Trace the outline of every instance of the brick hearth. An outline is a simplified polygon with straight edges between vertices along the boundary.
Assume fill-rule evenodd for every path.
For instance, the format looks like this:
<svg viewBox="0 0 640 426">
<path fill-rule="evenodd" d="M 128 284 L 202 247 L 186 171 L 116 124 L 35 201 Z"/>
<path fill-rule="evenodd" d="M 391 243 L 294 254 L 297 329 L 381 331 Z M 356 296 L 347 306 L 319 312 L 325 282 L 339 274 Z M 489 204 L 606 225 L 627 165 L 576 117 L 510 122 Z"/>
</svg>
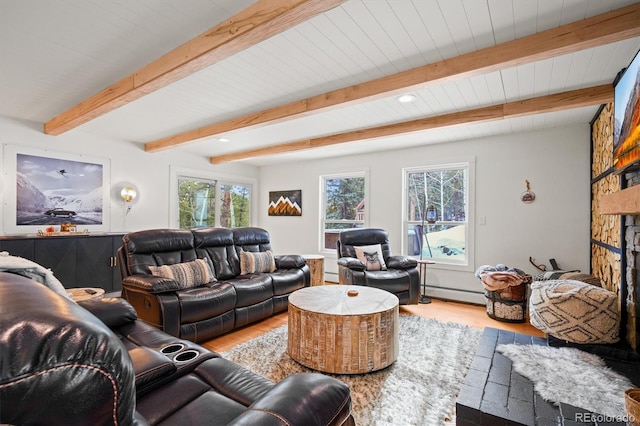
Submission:
<svg viewBox="0 0 640 426">
<path fill-rule="evenodd" d="M 497 345 L 510 343 L 548 345 L 547 339 L 491 328 L 485 328 L 481 341 L 456 403 L 456 425 L 487 425 L 491 426 L 510 425 L 527 425 L 536 426 L 557 425 L 564 426 L 586 424 L 595 426 L 600 425 L 614 425 L 625 426 L 624 422 L 602 422 L 596 420 L 601 417 L 585 410 L 566 404 L 554 405 L 543 400 L 533 389 L 533 382 L 512 370 L 511 360 L 495 350 Z"/>
</svg>

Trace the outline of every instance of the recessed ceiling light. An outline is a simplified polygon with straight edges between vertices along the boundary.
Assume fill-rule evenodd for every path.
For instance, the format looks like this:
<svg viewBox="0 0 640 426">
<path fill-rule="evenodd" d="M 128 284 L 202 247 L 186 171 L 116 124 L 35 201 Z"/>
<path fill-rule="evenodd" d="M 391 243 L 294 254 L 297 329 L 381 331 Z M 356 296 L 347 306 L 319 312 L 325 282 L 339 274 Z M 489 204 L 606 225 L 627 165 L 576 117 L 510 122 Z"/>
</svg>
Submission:
<svg viewBox="0 0 640 426">
<path fill-rule="evenodd" d="M 217 140 L 220 142 L 228 142 L 231 140 L 227 138 L 218 138 Z"/>
<path fill-rule="evenodd" d="M 397 100 L 402 103 L 408 103 L 413 102 L 416 98 L 416 96 L 412 94 L 405 94 L 398 97 Z"/>
</svg>

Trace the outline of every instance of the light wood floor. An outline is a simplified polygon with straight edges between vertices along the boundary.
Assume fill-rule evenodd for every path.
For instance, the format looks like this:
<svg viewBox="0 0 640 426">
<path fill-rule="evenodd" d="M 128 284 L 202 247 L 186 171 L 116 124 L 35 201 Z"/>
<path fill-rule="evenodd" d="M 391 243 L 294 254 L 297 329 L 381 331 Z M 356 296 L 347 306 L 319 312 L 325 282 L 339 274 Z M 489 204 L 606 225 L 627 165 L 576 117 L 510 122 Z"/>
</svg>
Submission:
<svg viewBox="0 0 640 426">
<path fill-rule="evenodd" d="M 489 327 L 507 330 L 525 334 L 544 337 L 544 333 L 527 323 L 510 323 L 493 320 L 487 316 L 485 306 L 436 299 L 432 299 L 432 303 L 415 305 L 400 305 L 400 314 L 411 314 L 434 319 L 444 322 L 455 322 L 481 329 Z M 202 346 L 217 352 L 223 352 L 260 335 L 287 323 L 287 311 L 274 316 L 203 343 Z"/>
</svg>

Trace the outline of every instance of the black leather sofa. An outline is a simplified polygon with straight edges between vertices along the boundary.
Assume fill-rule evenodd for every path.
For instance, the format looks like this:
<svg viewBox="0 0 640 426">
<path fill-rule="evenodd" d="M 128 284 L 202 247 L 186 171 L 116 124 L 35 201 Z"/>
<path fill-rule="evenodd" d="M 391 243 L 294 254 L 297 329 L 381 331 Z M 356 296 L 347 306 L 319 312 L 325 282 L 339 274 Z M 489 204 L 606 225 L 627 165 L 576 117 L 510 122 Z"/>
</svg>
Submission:
<svg viewBox="0 0 640 426">
<path fill-rule="evenodd" d="M 140 318 L 172 335 L 192 341 L 201 342 L 262 319 L 287 310 L 289 294 L 296 290 L 310 285 L 310 271 L 305 259 L 299 255 L 286 255 L 274 256 L 275 271 L 269 272 L 242 273 L 241 262 L 242 253 L 264 253 L 271 250 L 269 233 L 264 229 L 252 227 L 230 229 L 226 228 L 205 228 L 192 230 L 160 229 L 138 231 L 127 234 L 123 237 L 123 247 L 119 250 L 120 268 L 122 279 L 122 296 L 134 306 Z M 183 289 L 175 279 L 154 276 L 150 270 L 154 267 L 192 262 L 198 259 L 205 259 L 211 266 L 215 281 Z"/>
<path fill-rule="evenodd" d="M 342 231 L 339 235 L 337 243 L 337 256 L 339 283 L 344 284 L 368 286 L 378 288 L 395 294 L 398 298 L 400 304 L 419 304 L 420 292 L 420 277 L 417 265 L 417 260 L 411 257 L 391 254 L 388 234 L 385 230 L 377 228 L 355 228 Z M 384 260 L 385 268 L 381 270 L 369 270 L 366 264 L 357 258 L 356 250 L 363 247 L 373 248 L 373 246 L 379 246 L 380 256 Z"/>
<path fill-rule="evenodd" d="M 347 385 L 336 379 L 316 373 L 293 374 L 276 384 L 192 342 L 169 335 L 137 319 L 135 310 L 122 298 L 108 298 L 75 303 L 31 279 L 0 271 L 0 424 L 107 425 L 333 425 L 352 424 L 350 391 Z"/>
</svg>

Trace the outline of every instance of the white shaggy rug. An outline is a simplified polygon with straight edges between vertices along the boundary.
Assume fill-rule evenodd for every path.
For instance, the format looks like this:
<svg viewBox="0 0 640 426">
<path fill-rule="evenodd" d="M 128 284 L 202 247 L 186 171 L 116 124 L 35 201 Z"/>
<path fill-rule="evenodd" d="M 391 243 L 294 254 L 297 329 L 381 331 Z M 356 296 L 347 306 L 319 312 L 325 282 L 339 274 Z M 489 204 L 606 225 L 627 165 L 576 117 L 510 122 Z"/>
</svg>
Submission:
<svg viewBox="0 0 640 426">
<path fill-rule="evenodd" d="M 372 373 L 356 375 L 330 375 L 347 383 L 351 387 L 353 405 L 352 410 L 357 425 L 442 425 L 455 419 L 455 403 L 457 395 L 476 351 L 482 332 L 460 324 L 446 323 L 411 315 L 400 315 L 399 330 L 399 356 L 397 361 L 385 369 Z M 291 359 L 287 353 L 287 329 L 285 325 L 221 354 L 226 358 L 232 360 L 277 383 L 291 373 L 312 371 Z"/>
<path fill-rule="evenodd" d="M 495 349 L 512 360 L 515 371 L 531 380 L 534 384 L 535 391 L 546 400 L 555 403 L 565 403 L 597 413 L 613 417 L 622 418 L 625 414 L 625 390 L 634 386 L 627 378 L 610 369 L 600 357 L 574 348 L 563 347 L 559 348 L 539 345 L 500 344 Z"/>
</svg>

